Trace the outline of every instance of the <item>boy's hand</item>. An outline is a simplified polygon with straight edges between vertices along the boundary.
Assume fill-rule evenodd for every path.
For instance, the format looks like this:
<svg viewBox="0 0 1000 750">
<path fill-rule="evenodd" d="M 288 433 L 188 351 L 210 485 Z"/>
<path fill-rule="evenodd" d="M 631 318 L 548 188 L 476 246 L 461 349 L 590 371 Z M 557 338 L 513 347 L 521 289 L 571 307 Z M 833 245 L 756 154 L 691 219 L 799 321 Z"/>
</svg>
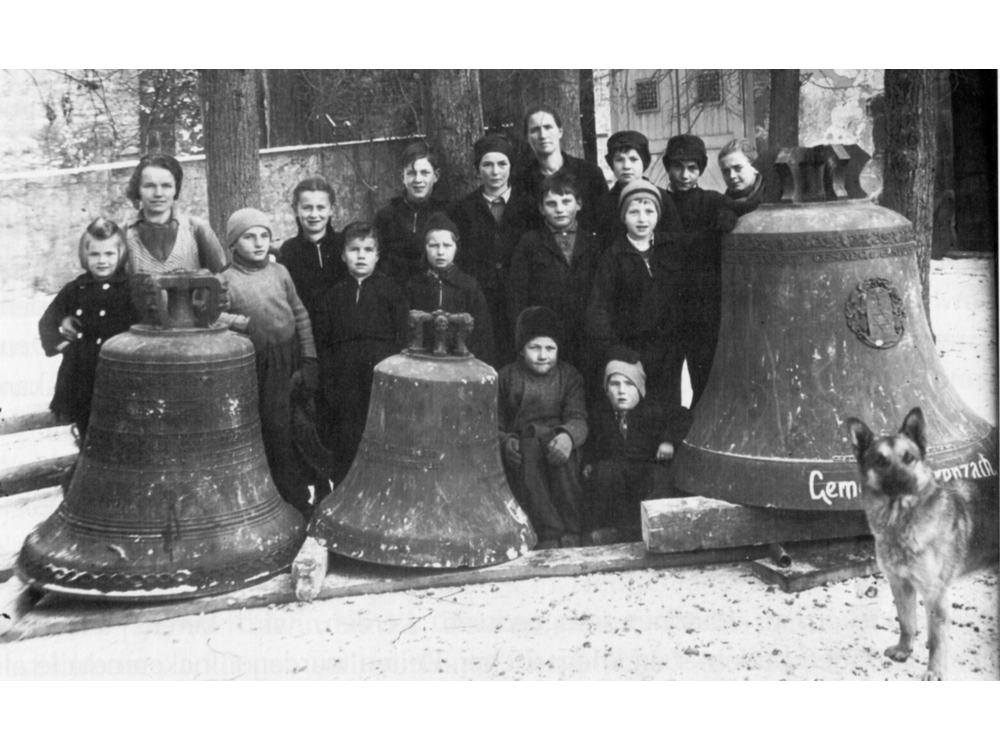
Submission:
<svg viewBox="0 0 1000 750">
<path fill-rule="evenodd" d="M 582 475 L 585 480 L 589 480 L 593 470 L 592 464 L 586 464 L 582 470 Z"/>
<path fill-rule="evenodd" d="M 564 464 L 568 459 L 573 448 L 573 442 L 571 437 L 565 432 L 559 432 L 547 445 L 547 461 L 550 465 L 557 466 Z"/>
<path fill-rule="evenodd" d="M 674 448 L 671 442 L 663 442 L 658 447 L 655 459 L 658 462 L 664 462 L 673 458 L 674 454 Z"/>
<path fill-rule="evenodd" d="M 60 321 L 59 333 L 64 339 L 71 342 L 76 341 L 81 335 L 80 328 L 81 324 L 79 320 L 73 316 L 67 316 Z"/>
<path fill-rule="evenodd" d="M 504 460 L 514 468 L 520 468 L 522 461 L 520 450 L 520 446 L 518 438 L 514 437 L 509 437 L 502 443 Z"/>
</svg>

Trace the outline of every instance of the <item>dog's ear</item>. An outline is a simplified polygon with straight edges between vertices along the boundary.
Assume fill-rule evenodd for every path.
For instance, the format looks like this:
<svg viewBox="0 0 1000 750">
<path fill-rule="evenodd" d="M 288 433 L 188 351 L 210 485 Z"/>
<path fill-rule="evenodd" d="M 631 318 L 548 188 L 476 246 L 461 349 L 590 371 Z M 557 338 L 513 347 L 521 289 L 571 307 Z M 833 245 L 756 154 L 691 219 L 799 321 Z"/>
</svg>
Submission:
<svg viewBox="0 0 1000 750">
<path fill-rule="evenodd" d="M 921 459 L 925 459 L 926 447 L 926 437 L 924 416 L 920 407 L 914 407 L 907 415 L 899 432 L 910 438 L 918 447 L 920 451 Z"/>
<path fill-rule="evenodd" d="M 850 440 L 854 449 L 855 456 L 859 463 L 862 461 L 863 457 L 871 445 L 874 438 L 873 434 L 866 424 L 855 418 L 852 417 L 847 419 L 846 423 Z"/>
</svg>

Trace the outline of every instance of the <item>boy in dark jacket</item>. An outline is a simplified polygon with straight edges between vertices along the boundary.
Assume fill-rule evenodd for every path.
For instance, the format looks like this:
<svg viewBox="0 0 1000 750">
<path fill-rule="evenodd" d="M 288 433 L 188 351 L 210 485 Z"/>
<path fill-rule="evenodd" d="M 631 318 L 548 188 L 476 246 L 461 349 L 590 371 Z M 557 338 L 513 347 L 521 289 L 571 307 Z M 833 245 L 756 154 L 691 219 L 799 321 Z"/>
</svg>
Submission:
<svg viewBox="0 0 1000 750">
<path fill-rule="evenodd" d="M 320 366 L 320 386 L 332 411 L 332 421 L 325 429 L 328 445 L 335 454 L 336 466 L 332 479 L 338 485 L 346 475 L 352 463 L 364 432 L 375 367 L 379 362 L 401 350 L 406 332 L 408 310 L 404 292 L 399 285 L 376 269 L 379 258 L 379 237 L 373 226 L 362 221 L 345 226 L 343 258 L 349 275 L 335 284 L 322 299 L 314 326 Z"/>
<path fill-rule="evenodd" d="M 402 179 L 405 191 L 376 212 L 374 225 L 380 239 L 380 253 L 383 273 L 394 279 L 401 285 L 422 268 L 424 263 L 423 232 L 425 222 L 430 215 L 446 210 L 446 202 L 433 195 L 434 186 L 440 177 L 436 154 L 430 150 L 426 143 L 418 142 L 407 147 L 402 158 Z"/>
<path fill-rule="evenodd" d="M 703 141 L 696 136 L 685 134 L 670 137 L 664 157 L 670 183 L 670 191 L 681 220 L 680 248 L 682 259 L 678 329 L 679 361 L 675 363 L 678 379 L 683 359 L 687 360 L 693 395 L 691 408 L 697 403 L 707 383 L 717 344 L 721 314 L 721 243 L 723 235 L 732 230 L 739 216 L 754 210 L 756 202 L 738 202 L 716 192 L 703 190 L 697 183 L 707 164 L 707 155 Z"/>
<path fill-rule="evenodd" d="M 643 134 L 635 131 L 618 131 L 608 138 L 606 160 L 613 171 L 616 181 L 609 193 L 601 197 L 598 207 L 599 236 L 601 249 L 610 246 L 617 237 L 625 233 L 625 228 L 619 214 L 619 198 L 624 187 L 637 180 L 645 180 L 644 173 L 652 163 L 648 140 Z M 680 219 L 669 193 L 661 188 L 656 188 L 660 191 L 661 205 L 661 214 L 656 228 L 657 232 L 677 232 L 681 230 Z"/>
<path fill-rule="evenodd" d="M 601 248 L 594 232 L 579 229 L 577 218 L 582 203 L 578 186 L 568 175 L 557 174 L 545 179 L 540 189 L 539 208 L 546 224 L 543 228 L 530 231 L 521 238 L 514 253 L 508 277 L 508 313 L 513 323 L 527 307 L 540 306 L 552 309 L 563 323 L 564 336 L 559 355 L 561 361 L 571 363 L 586 376 L 594 365 L 590 357 L 585 330 L 586 308 L 601 256 Z"/>
<path fill-rule="evenodd" d="M 546 308 L 535 307 L 524 310 L 517 321 L 516 336 L 520 357 L 500 371 L 498 378 L 498 423 L 502 457 L 510 484 L 516 498 L 531 520 L 539 540 L 538 549 L 580 546 L 580 507 L 581 496 L 579 451 L 588 436 L 583 378 L 573 366 L 559 360 L 558 351 L 561 340 L 561 325 L 554 312 Z"/>
<path fill-rule="evenodd" d="M 670 406 L 646 399 L 646 376 L 641 362 L 635 352 L 623 347 L 613 349 L 604 371 L 605 400 L 593 411 L 591 440 L 587 447 L 587 465 L 584 469 L 585 484 L 585 535 L 592 544 L 608 544 L 620 541 L 637 541 L 641 536 L 640 502 L 657 490 L 668 496 L 674 495 L 670 465 L 676 446 L 686 435 L 691 423 L 691 412 L 679 405 Z M 657 470 L 667 468 L 663 477 L 657 477 Z"/>
<path fill-rule="evenodd" d="M 473 355 L 487 364 L 495 365 L 493 327 L 487 301 L 474 278 L 462 272 L 455 264 L 460 239 L 457 227 L 444 213 L 431 215 L 425 226 L 426 267 L 424 271 L 411 277 L 406 284 L 406 293 L 410 309 L 431 312 L 442 310 L 449 313 L 468 313 L 473 316 L 474 325 L 472 333 L 466 344 Z M 434 341 L 433 331 L 425 332 L 425 341 Z M 433 323 L 427 322 L 424 327 L 431 327 Z"/>
<path fill-rule="evenodd" d="M 718 155 L 718 163 L 727 187 L 726 196 L 740 203 L 754 202 L 759 205 L 764 184 L 762 176 L 752 164 L 758 155 L 754 144 L 749 138 L 733 139 L 721 149 Z"/>
<path fill-rule="evenodd" d="M 460 268 L 478 282 L 489 305 L 498 366 L 510 362 L 514 356 L 513 324 L 507 318 L 506 293 L 508 288 L 507 273 L 514 249 L 522 235 L 538 222 L 537 200 L 522 188 L 512 186 L 509 181 L 515 151 L 508 139 L 499 135 L 488 135 L 474 144 L 474 160 L 482 185 L 454 204 L 449 212 L 461 235 L 462 251 L 457 262 Z"/>
<path fill-rule="evenodd" d="M 620 213 L 628 231 L 615 240 L 604 256 L 597 274 L 587 309 L 587 328 L 595 355 L 605 361 L 610 348 L 618 343 L 636 351 L 648 368 L 651 398 L 678 406 L 681 400 L 679 356 L 675 340 L 679 291 L 677 285 L 679 258 L 674 244 L 654 232 L 660 208 L 658 188 L 645 181 L 634 181 L 623 189 L 620 198 Z M 596 388 L 603 391 L 599 376 Z"/>
</svg>

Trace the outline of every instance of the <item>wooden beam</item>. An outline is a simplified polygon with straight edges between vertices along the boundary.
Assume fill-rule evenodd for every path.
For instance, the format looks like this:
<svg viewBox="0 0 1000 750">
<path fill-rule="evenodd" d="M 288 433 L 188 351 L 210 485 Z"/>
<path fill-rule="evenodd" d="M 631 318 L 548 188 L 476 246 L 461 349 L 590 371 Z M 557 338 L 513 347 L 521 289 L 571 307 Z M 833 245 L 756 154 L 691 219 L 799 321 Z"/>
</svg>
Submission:
<svg viewBox="0 0 1000 750">
<path fill-rule="evenodd" d="M 818 542 L 807 548 L 801 549 L 791 556 L 791 565 L 783 568 L 770 558 L 754 560 L 750 566 L 754 575 L 769 584 L 779 586 L 784 592 L 797 592 L 858 577 L 868 576 L 878 572 L 874 551 L 874 542 L 870 539 L 858 539 L 848 541 Z"/>
<path fill-rule="evenodd" d="M 642 502 L 641 518 L 643 541 L 651 553 L 669 553 L 789 542 L 864 536 L 870 532 L 863 512 L 792 511 L 737 505 L 718 500 L 698 496 L 651 500 Z"/>
<path fill-rule="evenodd" d="M 575 576 L 589 574 L 716 564 L 756 559 L 767 551 L 762 547 L 710 550 L 672 555 L 648 555 L 641 542 L 600 547 L 547 550 L 531 552 L 513 561 L 486 568 L 431 571 L 424 569 L 407 569 L 361 562 L 334 555 L 330 555 L 330 571 L 315 599 L 320 600 L 402 591 L 523 580 L 534 578 Z M 228 594 L 163 604 L 131 605 L 102 601 L 90 602 L 52 594 L 45 595 L 34 608 L 0 638 L 0 642 L 99 628 L 167 620 L 172 618 L 296 602 L 295 587 L 290 574 L 283 574 L 257 586 Z"/>
<path fill-rule="evenodd" d="M 59 484 L 66 469 L 74 463 L 80 451 L 69 426 L 63 425 L 9 434 L 0 436 L 0 495 L 13 495 Z"/>
<path fill-rule="evenodd" d="M 30 413 L 14 414 L 0 413 L 0 435 L 12 434 L 70 424 L 58 420 L 51 411 L 39 411 Z"/>
</svg>

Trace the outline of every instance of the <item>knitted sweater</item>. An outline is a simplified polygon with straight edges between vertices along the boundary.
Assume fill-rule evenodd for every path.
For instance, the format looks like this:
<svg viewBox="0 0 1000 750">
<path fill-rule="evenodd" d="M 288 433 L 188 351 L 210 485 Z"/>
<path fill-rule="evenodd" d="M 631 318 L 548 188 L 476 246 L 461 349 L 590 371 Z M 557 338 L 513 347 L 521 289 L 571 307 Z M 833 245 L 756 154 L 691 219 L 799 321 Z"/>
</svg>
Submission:
<svg viewBox="0 0 1000 750">
<path fill-rule="evenodd" d="M 287 342 L 294 336 L 298 336 L 301 358 L 316 358 L 317 354 L 309 315 L 298 295 L 288 271 L 283 265 L 267 261 L 260 263 L 246 262 L 236 254 L 233 264 L 220 275 L 228 282 L 230 305 L 229 311 L 220 315 L 220 321 L 248 334 L 256 349 Z"/>
<path fill-rule="evenodd" d="M 498 426 L 500 439 L 522 435 L 529 426 L 543 427 L 565 432 L 572 438 L 575 449 L 579 449 L 586 441 L 588 432 L 584 382 L 582 375 L 570 364 L 560 361 L 545 375 L 539 375 L 528 369 L 520 358 L 501 369 L 498 378 Z"/>
</svg>

